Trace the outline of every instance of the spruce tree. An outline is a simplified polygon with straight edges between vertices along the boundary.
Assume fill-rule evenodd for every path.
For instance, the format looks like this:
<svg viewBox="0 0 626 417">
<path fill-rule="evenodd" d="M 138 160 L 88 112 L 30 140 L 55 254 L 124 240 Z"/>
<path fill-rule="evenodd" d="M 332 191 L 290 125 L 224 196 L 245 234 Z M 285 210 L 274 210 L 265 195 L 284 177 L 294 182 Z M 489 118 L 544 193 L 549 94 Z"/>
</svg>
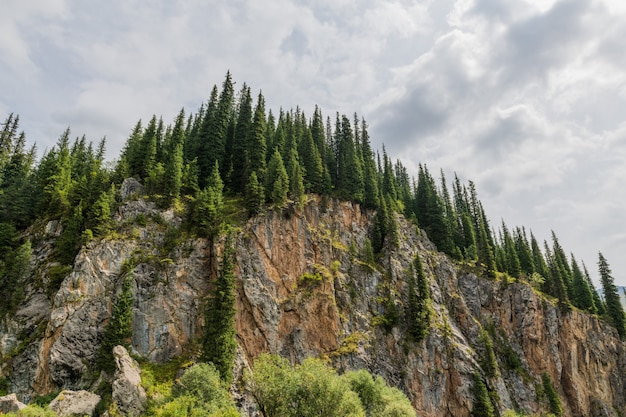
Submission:
<svg viewBox="0 0 626 417">
<path fill-rule="evenodd" d="M 117 297 L 113 307 L 112 314 L 105 328 L 103 340 L 98 353 L 97 360 L 97 364 L 100 369 L 110 374 L 115 370 L 115 362 L 113 356 L 113 348 L 118 345 L 122 345 L 127 346 L 132 333 L 132 329 L 133 313 L 132 308 L 134 301 L 132 290 L 134 279 L 133 273 L 131 272 L 124 276 L 121 290 Z"/>
<path fill-rule="evenodd" d="M 183 160 L 183 148 L 185 139 L 184 134 L 184 127 L 185 117 L 184 110 L 181 109 L 176 119 L 174 127 L 171 134 L 166 144 L 166 159 L 165 163 L 164 183 L 165 205 L 169 206 L 173 200 L 179 197 L 182 185 L 184 161 Z"/>
<path fill-rule="evenodd" d="M 604 302 L 600 296 L 594 284 L 593 283 L 588 271 L 583 261 L 583 271 L 585 279 L 592 293 L 594 304 L 597 310 L 597 314 L 601 316 L 606 313 L 606 307 Z"/>
<path fill-rule="evenodd" d="M 572 303 L 581 310 L 585 310 L 593 314 L 597 313 L 597 309 L 594 303 L 592 292 L 572 253 L 571 255 L 572 271 Z"/>
<path fill-rule="evenodd" d="M 562 406 L 561 401 L 556 390 L 553 385 L 551 380 L 548 374 L 544 372 L 542 375 L 542 381 L 543 389 L 547 399 L 550 413 L 551 413 L 555 416 L 559 417 L 563 415 L 563 410 Z"/>
<path fill-rule="evenodd" d="M 237 344 L 236 340 L 235 317 L 236 312 L 235 303 L 235 280 L 234 271 L 235 265 L 234 258 L 235 252 L 230 232 L 226 237 L 220 270 L 205 314 L 205 331 L 203 343 L 202 361 L 214 363 L 222 379 L 229 385 L 233 379 L 233 369 Z"/>
<path fill-rule="evenodd" d="M 285 203 L 289 187 L 289 178 L 280 153 L 276 150 L 269 162 L 265 179 L 265 184 L 266 196 L 269 202 L 278 207 L 280 207 Z"/>
<path fill-rule="evenodd" d="M 265 99 L 260 91 L 258 96 L 253 118 L 247 141 L 247 152 L 249 160 L 247 168 L 247 172 L 255 171 L 259 180 L 263 182 L 266 168 L 266 160 L 267 146 L 265 138 L 266 130 Z"/>
<path fill-rule="evenodd" d="M 431 312 L 430 305 L 431 301 L 429 285 L 422 266 L 420 255 L 416 254 L 412 265 L 409 271 L 408 282 L 408 291 L 407 310 L 406 317 L 408 325 L 407 333 L 412 341 L 419 343 L 429 334 Z"/>
<path fill-rule="evenodd" d="M 263 185 L 259 182 L 257 177 L 256 172 L 252 171 L 250 175 L 248 181 L 246 185 L 245 196 L 245 204 L 247 211 L 249 217 L 252 217 L 260 213 L 262 206 L 265 201 L 265 196 L 264 189 Z"/>
<path fill-rule="evenodd" d="M 600 275 L 606 307 L 606 313 L 611 323 L 617 330 L 620 338 L 625 339 L 626 337 L 626 317 L 620 301 L 620 297 L 608 264 L 602 253 L 599 253 L 599 259 L 598 263 Z"/>
<path fill-rule="evenodd" d="M 483 381 L 481 376 L 478 371 L 475 371 L 473 375 L 473 382 L 472 389 L 474 400 L 471 415 L 474 417 L 494 417 L 495 415 L 493 406 L 491 402 L 487 388 Z"/>
<path fill-rule="evenodd" d="M 252 123 L 252 98 L 250 93 L 250 89 L 245 82 L 239 96 L 238 115 L 229 156 L 231 165 L 229 183 L 229 187 L 234 193 L 243 192 L 247 178 L 246 173 L 248 169 L 248 137 L 250 134 L 250 127 Z"/>
</svg>

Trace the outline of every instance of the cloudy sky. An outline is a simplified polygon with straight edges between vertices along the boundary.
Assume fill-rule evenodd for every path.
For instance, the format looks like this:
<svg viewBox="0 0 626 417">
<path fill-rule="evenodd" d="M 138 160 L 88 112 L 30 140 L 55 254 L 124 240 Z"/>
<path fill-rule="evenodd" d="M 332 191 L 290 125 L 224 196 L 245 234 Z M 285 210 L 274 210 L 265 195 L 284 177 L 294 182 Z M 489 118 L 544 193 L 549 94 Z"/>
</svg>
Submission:
<svg viewBox="0 0 626 417">
<path fill-rule="evenodd" d="M 301 107 L 309 116 L 317 103 L 326 115 L 359 113 L 367 119 L 375 147 L 385 144 L 390 155 L 414 170 L 419 162 L 426 163 L 434 174 L 442 167 L 451 179 L 454 172 L 464 181 L 473 179 L 490 218 L 497 227 L 503 218 L 509 227 L 524 225 L 543 241 L 554 229 L 563 247 L 584 261 L 595 278 L 598 251 L 603 251 L 619 284 L 626 285 L 626 74 L 626 4 L 621 0 L 426 0 L 422 1 L 326 0 L 230 0 L 150 0 L 2 0 L 0 19 L 0 119 L 12 112 L 19 114 L 27 137 L 42 150 L 53 145 L 65 127 L 96 142 L 106 135 L 110 159 L 116 156 L 136 121 L 158 114 L 171 123 L 181 107 L 194 112 L 208 98 L 212 85 L 221 83 L 228 68 L 239 85 L 246 81 L 254 91 L 262 90 L 270 109 Z"/>
</svg>

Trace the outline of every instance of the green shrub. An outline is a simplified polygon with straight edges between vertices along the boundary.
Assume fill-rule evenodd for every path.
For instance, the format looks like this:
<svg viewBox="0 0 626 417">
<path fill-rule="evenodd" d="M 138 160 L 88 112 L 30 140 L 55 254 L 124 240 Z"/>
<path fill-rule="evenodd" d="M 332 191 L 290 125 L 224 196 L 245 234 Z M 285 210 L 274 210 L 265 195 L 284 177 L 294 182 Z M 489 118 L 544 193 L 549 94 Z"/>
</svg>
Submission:
<svg viewBox="0 0 626 417">
<path fill-rule="evenodd" d="M 154 411 L 154 415 L 162 417 L 198 416 L 229 417 L 240 417 L 230 396 L 227 384 L 220 379 L 220 374 L 213 364 L 200 363 L 193 366 L 186 371 L 172 390 L 172 395 L 158 407 Z"/>
<path fill-rule="evenodd" d="M 408 398 L 398 389 L 388 386 L 384 380 L 379 376 L 373 377 L 367 370 L 351 371 L 343 376 L 351 386 L 352 390 L 356 392 L 365 411 L 367 416 L 411 417 L 415 417 L 415 412 Z"/>
<path fill-rule="evenodd" d="M 8 380 L 4 377 L 0 377 L 0 396 L 4 396 L 8 394 L 9 392 L 10 385 Z"/>
</svg>

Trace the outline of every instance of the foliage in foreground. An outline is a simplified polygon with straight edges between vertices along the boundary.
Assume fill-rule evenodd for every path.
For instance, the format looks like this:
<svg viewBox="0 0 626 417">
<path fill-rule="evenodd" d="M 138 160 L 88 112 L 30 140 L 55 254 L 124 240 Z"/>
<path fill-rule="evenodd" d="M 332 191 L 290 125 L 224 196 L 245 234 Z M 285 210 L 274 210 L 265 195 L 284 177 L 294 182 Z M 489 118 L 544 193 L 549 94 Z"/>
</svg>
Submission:
<svg viewBox="0 0 626 417">
<path fill-rule="evenodd" d="M 368 416 L 398 417 L 415 416 L 415 412 L 406 396 L 399 390 L 388 387 L 380 377 L 373 378 L 366 370 L 350 372 L 343 376 L 336 375 L 336 371 L 319 359 L 309 358 L 299 365 L 293 366 L 285 359 L 275 355 L 263 354 L 255 361 L 254 372 L 249 378 L 248 385 L 264 417 L 292 417 L 325 416 L 331 417 Z"/>
<path fill-rule="evenodd" d="M 158 404 L 148 410 L 147 415 L 153 415 L 159 417 L 198 417 L 202 416 L 219 417 L 240 417 L 230 396 L 227 384 L 220 379 L 220 374 L 212 364 L 200 363 L 189 368 L 166 395 L 162 397 Z"/>
</svg>

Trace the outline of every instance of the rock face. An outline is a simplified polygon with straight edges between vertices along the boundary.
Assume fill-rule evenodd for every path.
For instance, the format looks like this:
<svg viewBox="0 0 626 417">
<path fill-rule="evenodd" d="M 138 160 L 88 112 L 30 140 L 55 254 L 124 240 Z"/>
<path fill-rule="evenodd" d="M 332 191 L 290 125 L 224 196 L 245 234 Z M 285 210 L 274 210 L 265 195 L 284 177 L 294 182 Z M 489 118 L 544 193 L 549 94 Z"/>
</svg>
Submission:
<svg viewBox="0 0 626 417">
<path fill-rule="evenodd" d="M 112 396 L 118 410 L 124 415 L 128 415 L 139 416 L 144 412 L 147 400 L 145 391 L 141 385 L 140 369 L 136 361 L 130 357 L 126 349 L 121 346 L 116 346 L 113 351 L 116 364 L 116 370 L 112 387 Z"/>
<path fill-rule="evenodd" d="M 567 416 L 615 416 L 626 413 L 626 352 L 615 331 L 600 319 L 578 311 L 560 308 L 525 282 L 505 282 L 478 277 L 472 267 L 455 264 L 437 250 L 422 232 L 398 216 L 398 244 L 385 246 L 377 266 L 367 264 L 363 255 L 374 216 L 349 203 L 330 202 L 326 205 L 312 197 L 306 205 L 266 213 L 247 222 L 236 235 L 236 289 L 238 345 L 237 373 L 262 352 L 276 352 L 296 362 L 313 355 L 327 357 L 340 370 L 366 368 L 406 392 L 420 416 L 469 416 L 472 408 L 472 373 L 481 372 L 501 414 L 506 409 L 538 413 L 547 411 L 547 402 L 542 396 L 541 375 L 546 372 L 558 392 Z M 219 264 L 223 242 L 210 243 L 202 239 L 180 240 L 177 229 L 181 222 L 174 211 L 160 212 L 155 206 L 140 199 L 125 203 L 114 217 L 118 225 L 117 238 L 91 242 L 79 252 L 74 265 L 51 302 L 33 287 L 17 315 L 0 323 L 1 373 L 21 399 L 59 389 L 84 389 L 98 377 L 91 372 L 114 301 L 123 283 L 122 270 L 132 270 L 134 278 L 132 353 L 158 363 L 175 357 L 201 335 L 205 296 Z M 429 336 L 417 345 L 407 339 L 404 306 L 407 300 L 409 265 L 420 255 L 433 298 L 433 316 Z M 135 388 L 138 376 L 128 355 L 118 351 L 119 383 L 119 407 Z M 491 337 L 498 359 L 496 375 L 488 379 L 482 367 L 485 348 L 481 334 Z M 399 318 L 390 329 L 380 325 L 393 305 Z M 238 401 L 253 415 L 249 399 L 237 391 Z M 24 329 L 43 329 L 24 343 Z M 45 269 L 45 251 L 41 248 L 39 258 L 40 270 Z"/>
<path fill-rule="evenodd" d="M 0 414 L 16 413 L 18 411 L 26 407 L 27 406 L 18 400 L 15 393 L 0 397 Z"/>
<path fill-rule="evenodd" d="M 100 401 L 100 396 L 84 390 L 76 391 L 64 390 L 49 404 L 49 408 L 61 417 L 70 416 L 92 416 L 95 410 L 97 405 Z"/>
</svg>

